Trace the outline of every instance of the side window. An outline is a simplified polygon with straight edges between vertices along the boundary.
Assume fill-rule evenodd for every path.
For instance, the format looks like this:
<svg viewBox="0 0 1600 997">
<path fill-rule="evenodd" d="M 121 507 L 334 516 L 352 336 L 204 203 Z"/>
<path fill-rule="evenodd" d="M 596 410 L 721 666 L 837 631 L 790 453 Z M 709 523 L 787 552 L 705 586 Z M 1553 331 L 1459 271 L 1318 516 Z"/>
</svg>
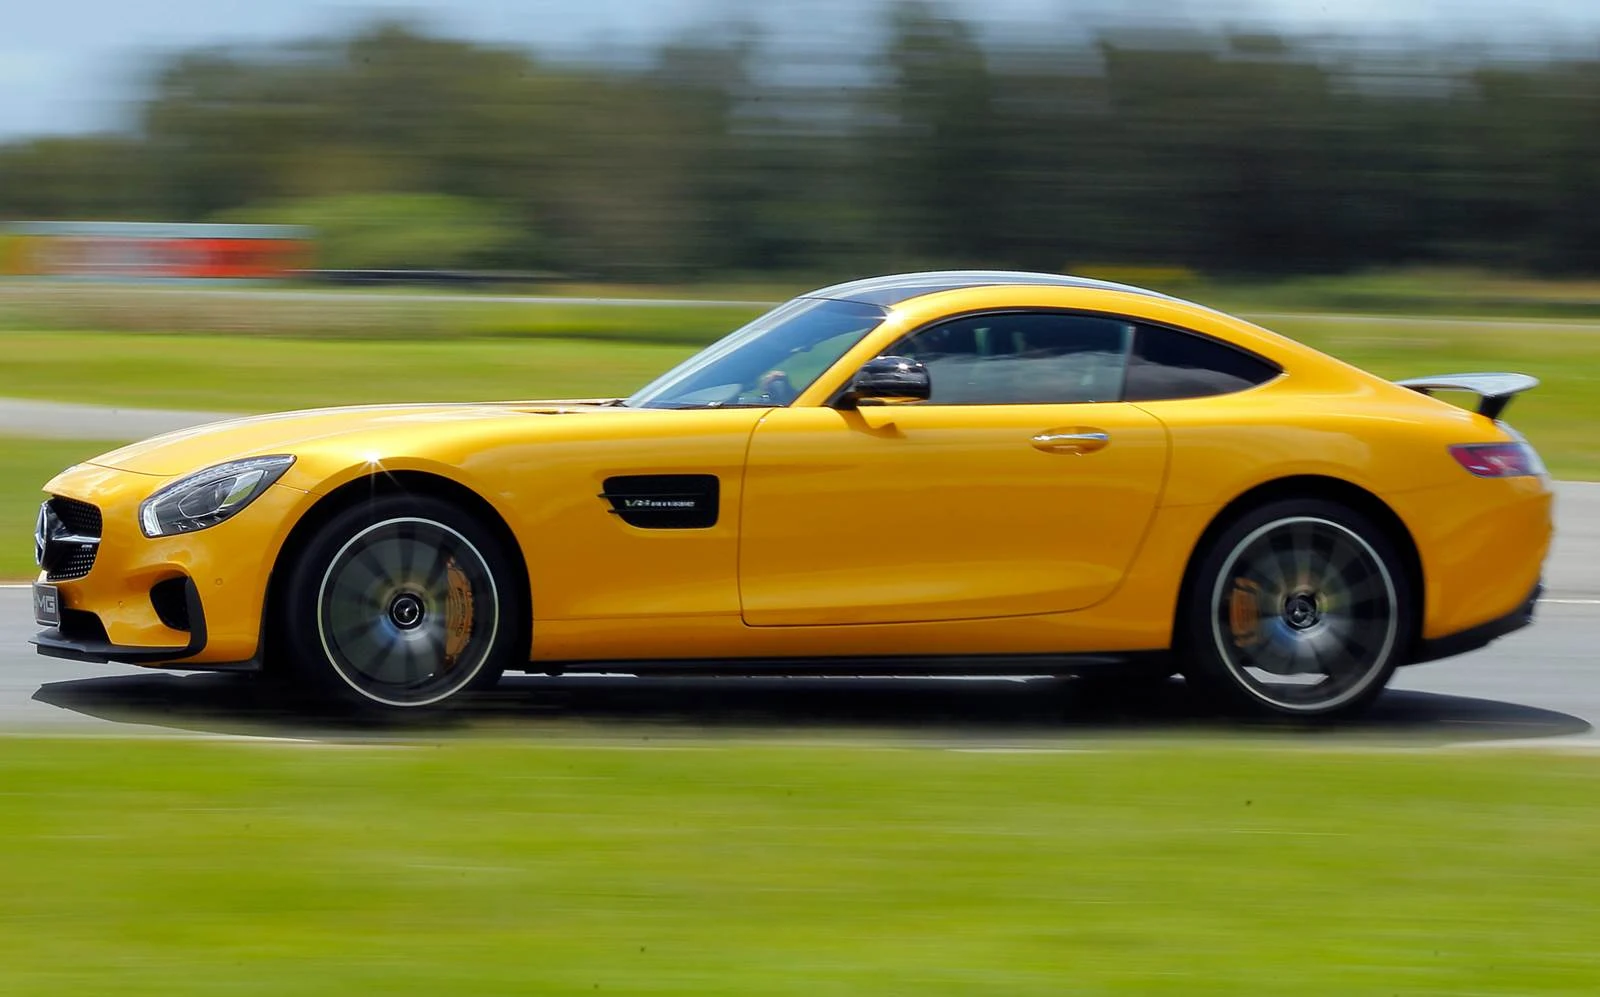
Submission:
<svg viewBox="0 0 1600 997">
<path fill-rule="evenodd" d="M 1140 325 L 1137 330 L 1126 373 L 1125 400 L 1135 402 L 1201 397 L 1235 392 L 1266 382 L 1280 373 L 1276 367 L 1233 347 L 1199 336 L 1162 327 Z"/>
<path fill-rule="evenodd" d="M 1125 360 L 1135 327 L 1130 323 L 1110 318 L 1052 313 L 993 313 L 958 319 L 917 332 L 888 352 L 920 360 L 930 371 L 932 395 L 926 404 L 1048 404 L 1119 400 L 1121 393 Z"/>
</svg>

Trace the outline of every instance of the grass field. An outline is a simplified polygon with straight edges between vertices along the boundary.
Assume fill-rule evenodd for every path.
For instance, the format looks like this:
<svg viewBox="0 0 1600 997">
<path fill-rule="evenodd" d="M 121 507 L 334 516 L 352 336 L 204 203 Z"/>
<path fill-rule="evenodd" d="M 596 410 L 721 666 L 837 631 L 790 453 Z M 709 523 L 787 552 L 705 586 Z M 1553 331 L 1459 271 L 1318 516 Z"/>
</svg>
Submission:
<svg viewBox="0 0 1600 997">
<path fill-rule="evenodd" d="M 1523 276 L 1466 270 L 1424 268 L 1380 273 L 1298 277 L 1270 283 L 1225 284 L 1199 282 L 1165 289 L 1182 296 L 1193 296 L 1225 308 L 1464 316 L 1516 318 L 1600 319 L 1600 280 L 1541 280 Z"/>
<path fill-rule="evenodd" d="M 766 310 L 762 305 L 723 305 L 581 304 L 547 301 L 508 301 L 492 293 L 361 290 L 325 291 L 252 290 L 243 298 L 208 290 L 87 285 L 9 285 L 0 280 L 0 330 L 82 330 L 193 335 L 366 340 L 429 340 L 467 338 L 568 338 L 699 345 Z M 611 298 L 649 292 L 645 288 L 613 291 Z M 681 299 L 685 289 L 650 296 Z"/>
<path fill-rule="evenodd" d="M 321 405 L 397 401 L 503 400 L 575 396 L 633 390 L 694 351 L 693 347 L 560 339 L 514 340 L 455 338 L 438 341 L 322 341 L 267 338 L 52 332 L 0 332 L 0 348 L 9 359 L 0 371 L 0 397 L 33 398 L 207 411 L 254 412 Z"/>
<path fill-rule="evenodd" d="M 753 315 L 760 307 L 683 304 L 671 307 L 642 304 L 602 308 L 551 301 L 506 300 L 517 297 L 676 300 L 682 302 L 775 302 L 857 274 L 835 272 L 668 285 L 550 284 L 485 288 L 330 288 L 323 286 L 251 287 L 248 301 L 195 286 L 148 288 L 109 284 L 0 281 L 0 328 L 176 332 L 396 339 L 456 335 L 525 337 L 551 335 L 682 343 L 702 342 L 706 328 Z M 1269 282 L 1208 279 L 1182 268 L 1073 266 L 1072 272 L 1145 286 L 1234 311 L 1292 311 L 1600 320 L 1600 281 L 1551 280 L 1501 273 L 1433 268 L 1289 278 Z"/>
<path fill-rule="evenodd" d="M 1543 754 L 1414 755 L 1205 748 L 1018 755 L 743 744 L 640 751 L 462 742 L 410 747 L 325 749 L 166 742 L 8 739 L 0 743 L 0 883 L 0 991 L 9 997 L 108 992 L 130 995 L 567 994 L 1026 995 L 1589 995 L 1599 989 L 1600 761 Z"/>
</svg>

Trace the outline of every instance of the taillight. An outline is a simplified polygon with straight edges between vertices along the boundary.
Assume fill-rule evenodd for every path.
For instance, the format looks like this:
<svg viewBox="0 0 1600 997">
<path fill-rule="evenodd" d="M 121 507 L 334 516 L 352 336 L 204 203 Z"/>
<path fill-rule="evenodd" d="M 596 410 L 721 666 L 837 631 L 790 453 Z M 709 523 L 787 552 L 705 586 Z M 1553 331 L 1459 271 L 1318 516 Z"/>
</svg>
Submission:
<svg viewBox="0 0 1600 997">
<path fill-rule="evenodd" d="M 1508 442 L 1502 443 L 1467 444 L 1449 446 L 1450 453 L 1463 467 L 1476 476 L 1498 478 L 1536 475 L 1543 473 L 1543 466 L 1534 450 L 1525 443 Z"/>
</svg>

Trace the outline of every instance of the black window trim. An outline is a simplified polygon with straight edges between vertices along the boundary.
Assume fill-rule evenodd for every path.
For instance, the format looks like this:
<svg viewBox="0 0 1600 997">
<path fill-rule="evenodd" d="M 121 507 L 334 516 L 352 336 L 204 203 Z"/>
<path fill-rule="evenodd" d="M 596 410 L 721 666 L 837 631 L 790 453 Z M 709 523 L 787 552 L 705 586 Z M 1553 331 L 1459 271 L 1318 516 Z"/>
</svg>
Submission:
<svg viewBox="0 0 1600 997">
<path fill-rule="evenodd" d="M 1099 402 L 996 402 L 987 404 L 1025 406 L 1076 404 L 1156 404 L 1161 402 L 1191 400 L 1196 397 L 1210 398 L 1238 394 L 1266 386 L 1286 374 L 1283 366 L 1272 359 L 1222 338 L 1171 323 L 1121 313 L 1078 308 L 1015 306 L 1017 307 L 983 308 L 949 314 L 928 322 L 904 334 L 878 356 L 894 355 L 894 349 L 927 330 L 955 321 L 991 315 L 1049 314 L 1106 319 L 1165 329 L 1180 334 L 1192 336 L 1232 350 L 1262 364 L 1275 372 L 1265 380 L 1234 391 L 1210 395 L 1128 402 L 1126 398 L 1127 372 L 1137 340 L 1137 327 L 1124 349 L 1122 384 L 1116 399 Z M 847 379 L 828 398 L 823 407 L 836 408 L 850 388 L 851 379 Z M 935 407 L 938 403 L 910 403 L 915 407 Z M 975 407 L 970 404 L 950 407 Z"/>
</svg>

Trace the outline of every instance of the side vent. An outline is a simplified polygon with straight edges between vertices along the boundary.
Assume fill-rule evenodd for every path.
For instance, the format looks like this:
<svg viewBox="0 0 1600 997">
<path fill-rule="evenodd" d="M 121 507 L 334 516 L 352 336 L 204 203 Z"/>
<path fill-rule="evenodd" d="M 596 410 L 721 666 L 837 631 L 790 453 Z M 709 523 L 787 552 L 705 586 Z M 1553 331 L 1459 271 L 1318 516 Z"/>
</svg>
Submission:
<svg viewBox="0 0 1600 997">
<path fill-rule="evenodd" d="M 150 591 L 152 604 L 161 623 L 170 629 L 186 632 L 192 630 L 188 607 L 187 578 L 180 577 L 166 580 L 155 584 Z"/>
<path fill-rule="evenodd" d="M 616 476 L 605 479 L 600 497 L 611 503 L 610 513 L 618 516 L 630 526 L 649 529 L 695 529 L 715 526 L 719 512 L 719 480 L 715 475 L 693 474 Z"/>
</svg>

